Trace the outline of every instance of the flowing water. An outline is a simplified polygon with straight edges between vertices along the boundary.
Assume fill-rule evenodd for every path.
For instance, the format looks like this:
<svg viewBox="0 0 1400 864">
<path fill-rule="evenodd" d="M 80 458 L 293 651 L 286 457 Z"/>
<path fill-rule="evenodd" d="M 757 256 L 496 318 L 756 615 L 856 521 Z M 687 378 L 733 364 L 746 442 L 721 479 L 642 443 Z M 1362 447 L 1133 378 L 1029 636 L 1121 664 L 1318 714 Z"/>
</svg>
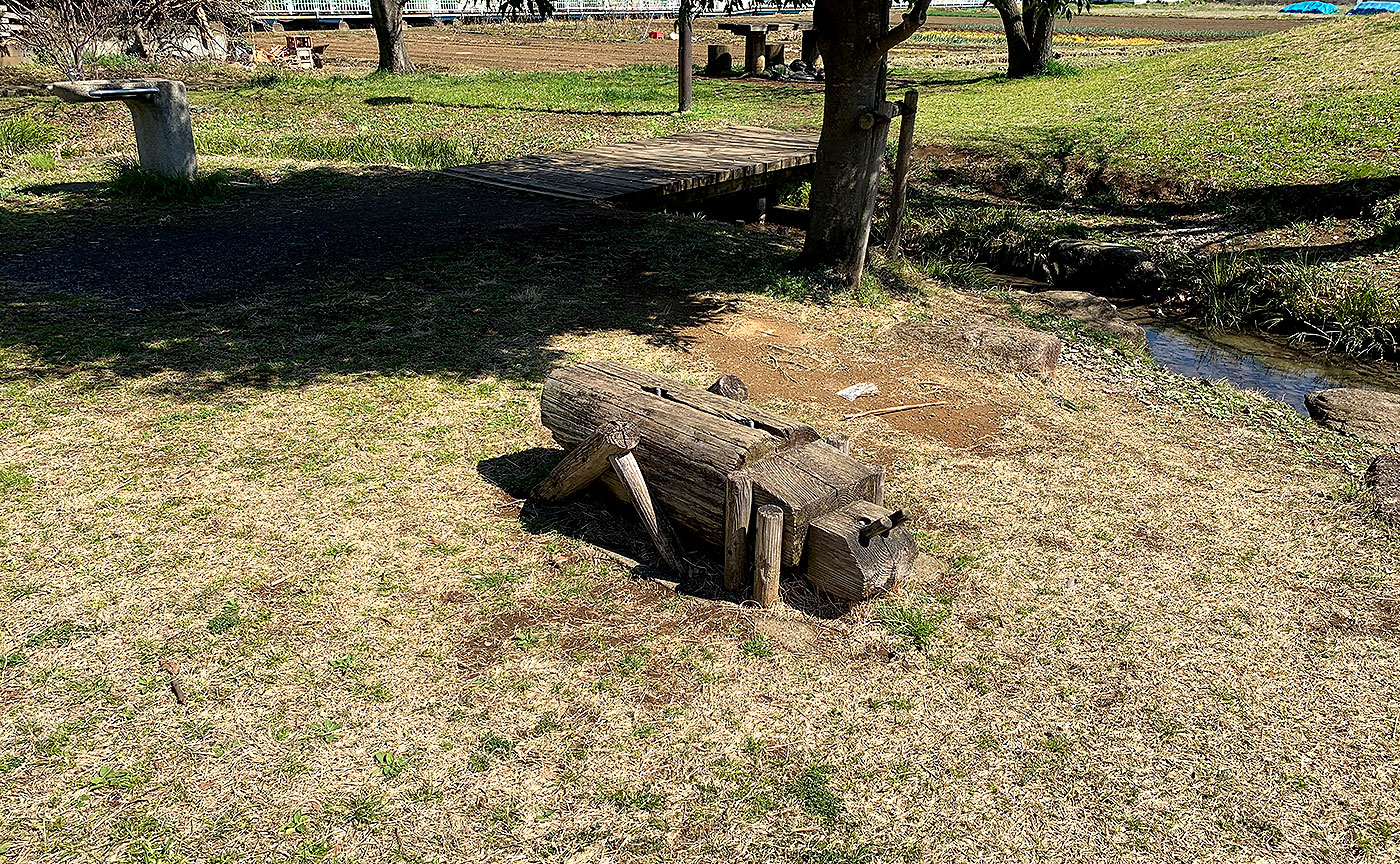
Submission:
<svg viewBox="0 0 1400 864">
<path fill-rule="evenodd" d="M 1308 392 L 1339 387 L 1354 387 L 1400 393 L 1400 367 L 1387 363 L 1337 362 L 1279 340 L 1240 333 L 1198 330 L 1167 320 L 1155 318 L 1144 308 L 1124 308 L 1122 315 L 1146 329 L 1150 354 L 1162 365 L 1179 373 L 1209 380 L 1225 379 L 1239 388 L 1259 391 L 1307 415 L 1304 398 Z"/>
</svg>

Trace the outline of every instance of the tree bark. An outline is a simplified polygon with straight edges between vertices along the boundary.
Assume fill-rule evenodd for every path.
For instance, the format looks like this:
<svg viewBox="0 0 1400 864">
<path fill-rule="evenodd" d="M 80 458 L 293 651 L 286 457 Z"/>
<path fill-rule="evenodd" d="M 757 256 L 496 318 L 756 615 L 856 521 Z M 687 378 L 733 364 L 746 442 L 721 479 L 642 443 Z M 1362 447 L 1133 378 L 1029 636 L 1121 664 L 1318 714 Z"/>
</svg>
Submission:
<svg viewBox="0 0 1400 864">
<path fill-rule="evenodd" d="M 1044 73 L 1052 56 L 1052 46 L 1056 5 L 1052 2 L 1023 3 L 1018 0 L 994 0 L 994 4 L 1000 14 L 1008 42 L 1008 77 L 1012 79 L 1030 77 Z"/>
<path fill-rule="evenodd" d="M 825 58 L 825 97 L 822 128 L 811 192 L 811 223 L 806 236 L 802 258 L 805 265 L 831 268 L 839 280 L 852 285 L 859 283 L 863 270 L 889 124 L 880 122 L 862 129 L 861 117 L 881 112 L 885 99 L 880 55 L 872 55 L 868 47 L 887 30 L 888 7 L 885 3 L 856 0 L 816 0 L 814 19 L 821 56 Z"/>
<path fill-rule="evenodd" d="M 378 45 L 378 71 L 404 75 L 417 70 L 407 54 L 404 37 L 404 10 L 405 0 L 370 0 L 372 20 Z"/>
</svg>

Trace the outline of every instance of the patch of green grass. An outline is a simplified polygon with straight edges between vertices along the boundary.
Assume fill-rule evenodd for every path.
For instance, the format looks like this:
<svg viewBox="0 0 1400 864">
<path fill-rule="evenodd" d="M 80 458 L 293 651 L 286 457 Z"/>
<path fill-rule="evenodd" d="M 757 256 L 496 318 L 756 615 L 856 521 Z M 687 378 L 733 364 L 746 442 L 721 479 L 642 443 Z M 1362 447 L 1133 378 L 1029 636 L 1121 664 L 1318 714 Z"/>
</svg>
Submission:
<svg viewBox="0 0 1400 864">
<path fill-rule="evenodd" d="M 0 466 L 0 495 L 11 493 L 20 493 L 28 491 L 32 485 L 32 478 L 27 472 L 17 466 Z"/>
<path fill-rule="evenodd" d="M 1393 175 L 1400 167 L 1400 129 L 1396 114 L 1400 84 L 1389 71 L 1400 65 L 1400 22 L 1345 20 L 1249 39 L 1213 43 L 1184 51 L 1058 76 L 1016 81 L 996 79 L 922 91 L 917 124 L 920 142 L 945 144 L 978 154 L 959 173 L 970 179 L 992 179 L 1044 194 L 1067 196 L 1102 195 L 1126 199 L 1167 194 L 1192 198 L 1222 192 L 1257 192 L 1298 183 L 1339 181 Z"/>
<path fill-rule="evenodd" d="M 0 156 L 11 157 L 51 150 L 57 147 L 62 137 L 60 129 L 51 123 L 26 116 L 0 117 Z"/>
<path fill-rule="evenodd" d="M 232 192 L 232 175 L 229 171 L 218 170 L 198 173 L 193 180 L 168 177 L 147 171 L 133 163 L 120 164 L 108 186 L 109 194 L 116 198 L 145 203 L 213 203 L 226 199 Z"/>
<path fill-rule="evenodd" d="M 386 779 L 392 779 L 405 771 L 408 766 L 408 760 L 389 751 L 382 751 L 375 754 L 374 759 L 379 774 Z"/>
<path fill-rule="evenodd" d="M 207 627 L 212 634 L 223 634 L 239 626 L 242 622 L 239 603 L 233 599 L 228 599 L 219 613 L 209 620 Z"/>
<path fill-rule="evenodd" d="M 844 812 L 844 806 L 840 798 L 831 787 L 831 777 L 836 771 L 831 765 L 813 764 L 808 766 L 796 777 L 783 786 L 782 792 L 797 802 L 803 811 L 815 817 L 825 820 L 834 820 Z"/>
<path fill-rule="evenodd" d="M 624 787 L 599 794 L 599 801 L 609 803 L 622 810 L 652 813 L 663 809 L 666 803 L 666 799 L 664 795 L 656 791 L 640 787 Z"/>
<path fill-rule="evenodd" d="M 744 655 L 754 658 L 772 658 L 775 654 L 774 647 L 766 636 L 760 634 L 746 640 L 740 644 L 740 649 Z"/>
<path fill-rule="evenodd" d="M 925 651 L 932 647 L 941 634 L 942 623 L 949 617 L 950 611 L 947 606 L 941 605 L 930 607 L 911 602 L 903 605 L 887 601 L 878 607 L 873 618 L 890 633 L 899 638 L 911 649 Z"/>
</svg>

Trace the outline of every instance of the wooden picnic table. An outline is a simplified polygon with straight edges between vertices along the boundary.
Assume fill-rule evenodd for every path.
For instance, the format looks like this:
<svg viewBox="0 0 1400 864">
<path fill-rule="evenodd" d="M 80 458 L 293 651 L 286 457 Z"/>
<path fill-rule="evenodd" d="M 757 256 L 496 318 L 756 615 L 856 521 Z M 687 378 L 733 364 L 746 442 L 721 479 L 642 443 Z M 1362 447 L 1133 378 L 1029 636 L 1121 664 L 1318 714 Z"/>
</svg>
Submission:
<svg viewBox="0 0 1400 864">
<path fill-rule="evenodd" d="M 816 32 L 812 24 L 799 22 L 791 24 L 769 23 L 760 24 L 737 22 L 723 22 L 718 24 L 718 29 L 745 37 L 744 75 L 756 75 L 760 71 L 759 62 L 762 57 L 766 68 L 782 61 L 781 45 L 775 59 L 768 56 L 767 34 L 784 30 L 796 30 L 802 32 L 802 60 L 810 65 L 815 64 L 819 54 L 816 39 Z"/>
</svg>

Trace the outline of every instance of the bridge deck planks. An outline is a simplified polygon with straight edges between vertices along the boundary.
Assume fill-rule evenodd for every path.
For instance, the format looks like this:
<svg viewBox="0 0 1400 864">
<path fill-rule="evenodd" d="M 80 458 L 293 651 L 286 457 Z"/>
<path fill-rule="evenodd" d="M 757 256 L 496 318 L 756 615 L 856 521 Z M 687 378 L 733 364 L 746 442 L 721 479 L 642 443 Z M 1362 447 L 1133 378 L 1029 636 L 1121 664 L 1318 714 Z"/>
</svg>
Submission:
<svg viewBox="0 0 1400 864">
<path fill-rule="evenodd" d="M 717 194 L 779 181 L 814 164 L 818 135 L 813 132 L 794 132 L 752 127 L 730 127 L 675 136 L 521 157 L 444 169 L 450 176 L 494 186 L 563 199 L 643 203 L 683 194 L 702 197 L 709 188 Z"/>
</svg>

